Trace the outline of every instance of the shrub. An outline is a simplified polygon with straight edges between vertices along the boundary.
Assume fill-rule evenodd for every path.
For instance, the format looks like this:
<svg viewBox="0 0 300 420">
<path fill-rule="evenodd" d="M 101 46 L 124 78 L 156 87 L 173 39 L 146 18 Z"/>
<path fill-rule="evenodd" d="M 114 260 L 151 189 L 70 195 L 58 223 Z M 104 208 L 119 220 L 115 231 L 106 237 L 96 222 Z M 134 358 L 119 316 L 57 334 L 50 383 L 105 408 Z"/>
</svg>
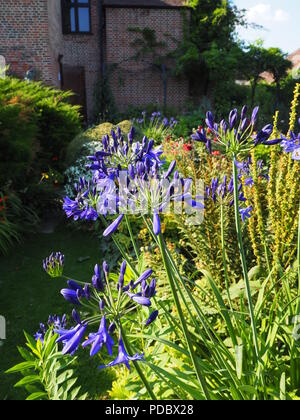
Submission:
<svg viewBox="0 0 300 420">
<path fill-rule="evenodd" d="M 80 121 L 79 108 L 69 103 L 71 92 L 65 92 L 44 86 L 40 83 L 23 81 L 13 78 L 7 77 L 0 80 L 0 149 L 1 155 L 6 157 L 0 163 L 0 183 L 11 180 L 15 186 L 25 186 L 29 178 L 25 175 L 30 175 L 30 179 L 39 178 L 41 171 L 45 170 L 50 165 L 56 169 L 61 169 L 67 145 L 80 130 Z"/>
<path fill-rule="evenodd" d="M 95 142 L 102 141 L 103 136 L 111 133 L 111 130 L 119 126 L 121 129 L 124 135 L 128 134 L 132 125 L 131 121 L 125 120 L 114 126 L 111 122 L 106 122 L 92 127 L 85 131 L 77 135 L 74 139 L 69 145 L 67 149 L 66 161 L 68 165 L 72 164 L 81 157 L 84 151 L 86 145 L 91 142 Z"/>
</svg>

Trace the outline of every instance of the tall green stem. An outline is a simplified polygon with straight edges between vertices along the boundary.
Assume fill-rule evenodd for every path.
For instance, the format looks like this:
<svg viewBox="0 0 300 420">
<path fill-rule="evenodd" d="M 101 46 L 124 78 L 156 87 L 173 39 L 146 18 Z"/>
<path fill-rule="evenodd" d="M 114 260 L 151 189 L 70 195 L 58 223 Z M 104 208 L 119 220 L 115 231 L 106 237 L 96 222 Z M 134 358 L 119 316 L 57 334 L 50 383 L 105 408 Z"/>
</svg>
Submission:
<svg viewBox="0 0 300 420">
<path fill-rule="evenodd" d="M 175 284 L 173 280 L 172 273 L 172 269 L 169 262 L 166 251 L 164 242 L 161 233 L 158 236 L 158 242 L 161 254 L 169 283 L 173 297 L 180 320 L 183 331 L 185 338 L 197 377 L 201 387 L 206 399 L 209 400 L 211 399 L 207 388 L 207 385 L 197 361 L 193 346 L 187 326 L 185 320 L 184 316 L 177 293 Z"/>
<path fill-rule="evenodd" d="M 300 314 L 300 204 L 299 206 L 299 215 L 298 232 L 298 248 L 297 253 L 298 271 L 298 296 L 297 311 L 296 315 L 299 316 Z"/>
<path fill-rule="evenodd" d="M 112 238 L 114 243 L 118 249 L 123 258 L 125 259 L 128 265 L 132 271 L 134 273 L 137 275 L 139 274 L 136 269 L 132 263 L 130 258 L 126 252 L 123 247 L 119 242 L 116 237 L 114 233 L 112 236 Z M 107 227 L 107 223 L 104 217 L 102 215 L 101 219 L 105 227 Z"/>
<path fill-rule="evenodd" d="M 249 310 L 251 322 L 251 326 L 253 334 L 253 338 L 257 359 L 259 359 L 259 352 L 258 337 L 255 318 L 253 301 L 252 300 L 251 290 L 246 260 L 244 247 L 243 243 L 241 225 L 239 207 L 238 174 L 235 155 L 233 155 L 233 170 L 234 192 L 234 198 L 235 218 L 237 235 L 240 254 L 243 272 L 245 284 Z"/>
<path fill-rule="evenodd" d="M 139 364 L 140 363 L 136 361 L 134 362 L 133 362 L 138 374 L 139 375 L 141 380 L 146 388 L 152 400 L 157 400 L 157 399 L 152 389 L 143 372 Z M 133 354 L 131 347 L 123 328 L 122 327 L 120 323 L 120 328 L 122 339 L 124 343 L 127 353 L 132 356 Z"/>
<path fill-rule="evenodd" d="M 222 202 L 220 207 L 221 213 L 221 242 L 222 250 L 223 264 L 224 270 L 225 284 L 229 303 L 231 311 L 233 312 L 233 306 L 231 298 L 229 284 L 229 280 L 227 268 L 226 253 L 225 248 L 225 244 L 224 225 L 224 206 Z"/>
<path fill-rule="evenodd" d="M 139 251 L 137 246 L 136 241 L 134 237 L 130 222 L 128 215 L 125 215 L 125 218 L 127 225 L 131 240 L 135 253 L 137 259 L 139 259 Z"/>
</svg>

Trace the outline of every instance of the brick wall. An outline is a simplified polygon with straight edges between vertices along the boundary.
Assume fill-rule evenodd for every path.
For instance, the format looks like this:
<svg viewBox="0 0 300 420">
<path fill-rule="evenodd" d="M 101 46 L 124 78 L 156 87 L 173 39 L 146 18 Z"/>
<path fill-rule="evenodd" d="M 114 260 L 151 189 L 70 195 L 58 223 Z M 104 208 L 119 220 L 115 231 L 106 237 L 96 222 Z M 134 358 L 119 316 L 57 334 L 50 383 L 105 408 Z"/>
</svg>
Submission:
<svg viewBox="0 0 300 420">
<path fill-rule="evenodd" d="M 161 72 L 153 67 L 150 60 L 143 62 L 137 62 L 131 59 L 136 54 L 137 50 L 131 46 L 132 42 L 141 35 L 127 31 L 129 27 L 137 27 L 142 29 L 147 27 L 155 30 L 158 41 L 167 41 L 168 47 L 161 50 L 162 55 L 176 48 L 176 42 L 169 37 L 165 37 L 166 33 L 177 40 L 181 40 L 183 36 L 183 18 L 181 9 L 156 9 L 134 8 L 114 8 L 106 7 L 106 59 L 108 65 L 117 64 L 117 68 L 112 74 L 111 81 L 111 85 L 116 102 L 119 108 L 125 110 L 129 105 L 136 106 L 142 106 L 150 103 L 163 105 L 164 89 Z M 183 106 L 188 97 L 188 81 L 172 77 L 168 77 L 167 86 L 167 105 L 179 108 Z M 170 67 L 175 64 L 170 61 L 167 65 Z"/>
<path fill-rule="evenodd" d="M 60 87 L 58 56 L 63 55 L 62 63 L 66 65 L 84 67 L 85 71 L 87 110 L 90 119 L 93 114 L 95 85 L 100 76 L 99 13 L 99 0 L 91 0 L 91 13 L 92 33 L 88 35 L 79 34 L 63 35 L 62 30 L 61 0 L 0 0 L 0 55 L 4 56 L 13 74 L 23 78 L 27 69 L 34 68 L 37 72 L 37 77 L 46 83 L 56 87 Z M 124 110 L 130 105 L 137 105 L 142 106 L 149 103 L 163 104 L 163 84 L 160 72 L 154 69 L 150 62 L 138 63 L 130 59 L 136 52 L 130 45 L 138 35 L 129 32 L 128 27 L 153 28 L 156 32 L 158 40 L 166 41 L 164 34 L 168 33 L 177 40 L 181 40 L 183 33 L 183 18 L 180 9 L 115 8 L 106 6 L 105 11 L 106 24 L 104 33 L 107 65 L 117 64 L 117 70 L 112 73 L 111 85 L 115 99 L 119 109 Z M 188 81 L 168 77 L 167 98 L 168 105 L 180 108 L 188 97 Z M 173 50 L 177 44 L 168 38 L 168 50 Z"/>
<path fill-rule="evenodd" d="M 0 0 L 0 55 L 4 56 L 8 65 L 10 65 L 11 72 L 19 77 L 23 78 L 27 70 L 34 68 L 37 72 L 38 76 L 47 83 L 53 84 L 53 64 L 49 44 L 48 17 L 47 0 L 23 0 L 22 2 L 18 0 Z"/>
</svg>

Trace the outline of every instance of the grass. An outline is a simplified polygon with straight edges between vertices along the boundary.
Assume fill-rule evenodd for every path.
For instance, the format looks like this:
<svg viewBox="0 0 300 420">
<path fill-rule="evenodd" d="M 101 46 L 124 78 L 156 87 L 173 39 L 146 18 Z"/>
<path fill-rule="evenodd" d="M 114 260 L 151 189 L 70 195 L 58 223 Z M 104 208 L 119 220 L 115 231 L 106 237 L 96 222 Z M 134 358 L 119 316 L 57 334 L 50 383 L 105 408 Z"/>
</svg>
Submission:
<svg viewBox="0 0 300 420">
<path fill-rule="evenodd" d="M 42 269 L 41 261 L 53 251 L 62 251 L 66 257 L 65 271 L 75 279 L 90 281 L 87 275 L 91 277 L 95 263 L 103 260 L 103 252 L 97 244 L 97 239 L 89 233 L 64 228 L 56 228 L 55 234 L 35 234 L 26 238 L 21 246 L 17 246 L 8 256 L 0 256 L 0 285 L 1 289 L 0 302 L 0 315 L 5 317 L 7 325 L 7 339 L 0 343 L 0 400 L 6 399 L 11 400 L 24 399 L 25 393 L 21 390 L 13 387 L 19 376 L 3 374 L 6 370 L 21 361 L 16 346 L 22 346 L 24 342 L 23 330 L 33 335 L 39 328 L 39 323 L 47 321 L 49 314 L 70 314 L 71 307 L 64 300 L 58 291 L 65 286 L 65 281 L 58 279 L 52 280 Z M 115 374 L 109 370 L 98 370 L 99 360 L 89 358 L 86 352 L 82 352 L 80 365 L 75 368 L 84 392 L 88 392 L 91 399 L 104 398 L 111 386 Z M 79 263 L 80 257 L 90 257 Z"/>
</svg>

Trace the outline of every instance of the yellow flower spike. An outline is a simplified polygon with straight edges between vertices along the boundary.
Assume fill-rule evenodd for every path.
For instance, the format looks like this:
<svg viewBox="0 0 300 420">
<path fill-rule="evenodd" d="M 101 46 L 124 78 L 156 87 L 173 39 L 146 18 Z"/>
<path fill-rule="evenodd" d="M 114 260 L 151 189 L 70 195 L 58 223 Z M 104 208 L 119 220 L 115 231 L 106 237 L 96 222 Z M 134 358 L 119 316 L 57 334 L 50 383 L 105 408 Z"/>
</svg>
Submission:
<svg viewBox="0 0 300 420">
<path fill-rule="evenodd" d="M 289 131 L 287 135 L 288 137 L 290 132 L 290 131 L 294 131 L 296 126 L 297 116 L 297 109 L 299 105 L 300 89 L 300 84 L 298 83 L 297 83 L 294 90 L 294 97 L 291 106 L 290 118 L 289 127 Z"/>
</svg>

